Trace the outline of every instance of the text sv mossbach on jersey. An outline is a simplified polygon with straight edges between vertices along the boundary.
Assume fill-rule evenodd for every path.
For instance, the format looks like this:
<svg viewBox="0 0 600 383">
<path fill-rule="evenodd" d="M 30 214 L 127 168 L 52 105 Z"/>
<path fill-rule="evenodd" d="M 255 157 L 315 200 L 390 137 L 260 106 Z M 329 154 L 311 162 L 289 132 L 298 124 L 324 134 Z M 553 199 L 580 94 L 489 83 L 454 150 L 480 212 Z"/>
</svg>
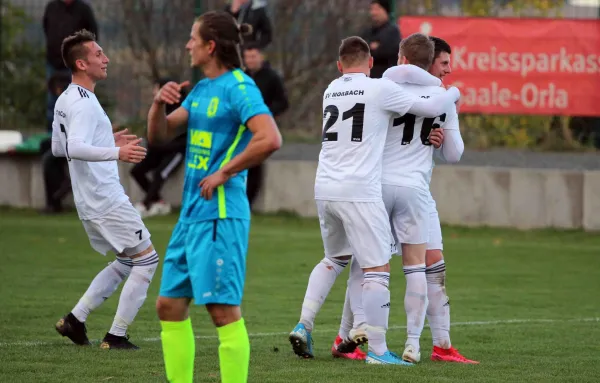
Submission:
<svg viewBox="0 0 600 383">
<path fill-rule="evenodd" d="M 326 93 L 323 99 L 327 99 L 331 97 L 340 97 L 353 95 L 355 96 L 360 95 L 364 95 L 364 90 L 350 90 L 350 91 Z"/>
</svg>

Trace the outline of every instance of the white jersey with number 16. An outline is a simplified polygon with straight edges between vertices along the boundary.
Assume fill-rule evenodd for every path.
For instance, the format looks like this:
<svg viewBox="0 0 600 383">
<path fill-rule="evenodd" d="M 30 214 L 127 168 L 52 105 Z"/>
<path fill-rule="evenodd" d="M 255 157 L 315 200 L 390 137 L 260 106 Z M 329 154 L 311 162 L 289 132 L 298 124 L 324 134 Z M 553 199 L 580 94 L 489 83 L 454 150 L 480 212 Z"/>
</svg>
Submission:
<svg viewBox="0 0 600 383">
<path fill-rule="evenodd" d="M 418 98 L 400 89 L 398 85 L 388 79 L 373 79 L 361 74 L 346 74 L 331 83 L 324 93 L 323 102 L 323 115 L 322 148 L 320 152 L 315 184 L 315 199 L 321 200 L 357 202 L 374 202 L 381 201 L 382 156 L 387 132 L 391 117 L 396 113 L 406 114 Z"/>
<path fill-rule="evenodd" d="M 427 192 L 429 191 L 429 183 L 433 166 L 433 158 L 434 148 L 429 141 L 429 136 L 432 130 L 442 128 L 446 131 L 451 130 L 459 130 L 459 123 L 455 105 L 451 105 L 444 113 L 434 118 L 425 118 L 408 113 L 393 119 L 387 134 L 383 157 L 383 167 L 382 184 L 389 185 L 412 187 Z M 403 89 L 421 98 L 430 98 L 446 91 L 442 87 L 436 86 L 424 86 L 412 84 L 402 84 Z"/>
</svg>

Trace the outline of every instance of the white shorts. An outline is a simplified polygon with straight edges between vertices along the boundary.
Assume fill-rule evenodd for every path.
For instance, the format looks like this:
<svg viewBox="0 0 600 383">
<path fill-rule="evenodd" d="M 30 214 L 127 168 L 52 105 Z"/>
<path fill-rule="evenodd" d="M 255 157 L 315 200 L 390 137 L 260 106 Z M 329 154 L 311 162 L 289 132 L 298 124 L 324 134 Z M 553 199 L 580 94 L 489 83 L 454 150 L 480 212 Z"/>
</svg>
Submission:
<svg viewBox="0 0 600 383">
<path fill-rule="evenodd" d="M 139 250 L 127 255 L 133 255 L 145 249 L 135 249 L 141 244 L 149 241 L 150 234 L 143 222 L 139 213 L 128 200 L 123 204 L 109 212 L 101 217 L 88 220 L 82 220 L 84 228 L 88 235 L 92 248 L 105 256 L 108 251 L 112 251 L 116 254 L 129 253 L 128 249 Z"/>
<path fill-rule="evenodd" d="M 437 209 L 436 204 L 430 192 L 428 198 L 429 204 L 429 240 L 427 246 L 427 250 L 443 250 L 443 245 L 441 227 L 439 216 Z"/>
<path fill-rule="evenodd" d="M 383 202 L 350 202 L 317 200 L 316 203 L 326 258 L 333 258 L 351 255 L 355 257 L 361 268 L 372 268 L 386 265 L 389 261 L 392 253 L 393 241 L 388 217 Z"/>
<path fill-rule="evenodd" d="M 382 189 L 383 197 L 383 201 L 390 220 L 393 235 L 397 246 L 401 244 L 426 244 L 429 240 L 429 213 L 428 196 L 426 192 L 414 188 L 401 186 L 383 185 Z"/>
</svg>

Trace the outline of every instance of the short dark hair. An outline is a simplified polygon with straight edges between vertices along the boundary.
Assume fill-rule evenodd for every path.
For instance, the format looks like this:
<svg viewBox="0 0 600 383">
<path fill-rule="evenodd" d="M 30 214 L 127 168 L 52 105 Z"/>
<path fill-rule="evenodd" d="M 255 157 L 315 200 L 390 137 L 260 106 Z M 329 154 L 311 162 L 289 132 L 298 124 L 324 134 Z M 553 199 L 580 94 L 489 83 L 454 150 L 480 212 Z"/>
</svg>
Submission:
<svg viewBox="0 0 600 383">
<path fill-rule="evenodd" d="M 433 36 L 429 36 L 430 40 L 433 41 L 434 45 L 434 60 L 438 58 L 440 54 L 440 53 L 445 52 L 449 54 L 451 54 L 452 53 L 450 45 L 444 40 L 438 37 Z"/>
<path fill-rule="evenodd" d="M 249 50 L 256 50 L 260 52 L 262 52 L 262 49 L 260 44 L 256 42 L 250 42 L 244 44 L 243 49 L 244 51 Z"/>
<path fill-rule="evenodd" d="M 243 42 L 242 35 L 252 35 L 252 27 L 248 24 L 244 24 L 238 25 L 233 16 L 226 12 L 222 11 L 211 11 L 203 14 L 196 19 L 199 24 L 199 34 L 203 42 L 214 41 L 216 46 L 214 53 L 219 62 L 228 69 L 242 68 L 242 60 L 240 51 L 240 47 Z"/>
<path fill-rule="evenodd" d="M 401 41 L 399 49 L 399 55 L 405 57 L 412 64 L 422 68 L 427 71 L 432 64 L 434 56 L 434 42 L 425 35 L 421 33 L 414 33 Z"/>
<path fill-rule="evenodd" d="M 96 38 L 95 34 L 85 29 L 83 29 L 67 37 L 63 41 L 61 47 L 61 54 L 65 66 L 73 72 L 77 71 L 76 62 L 78 60 L 85 59 L 88 53 L 88 49 L 83 45 L 88 42 L 95 42 Z"/>
<path fill-rule="evenodd" d="M 370 57 L 370 51 L 369 46 L 365 40 L 357 36 L 354 36 L 343 39 L 339 48 L 339 59 L 342 64 L 347 67 L 363 63 L 365 61 Z"/>
</svg>

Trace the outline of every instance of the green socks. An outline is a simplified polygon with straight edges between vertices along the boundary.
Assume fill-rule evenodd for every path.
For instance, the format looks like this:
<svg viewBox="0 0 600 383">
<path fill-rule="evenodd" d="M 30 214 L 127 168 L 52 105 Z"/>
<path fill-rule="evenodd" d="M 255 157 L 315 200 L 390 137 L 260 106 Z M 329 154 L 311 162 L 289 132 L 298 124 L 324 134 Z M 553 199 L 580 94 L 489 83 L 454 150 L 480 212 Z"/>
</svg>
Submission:
<svg viewBox="0 0 600 383">
<path fill-rule="evenodd" d="M 162 330 L 161 335 L 162 346 L 167 378 L 169 383 L 193 383 L 193 378 L 195 351 L 195 340 L 190 318 L 180 322 L 161 321 Z"/>
<path fill-rule="evenodd" d="M 243 318 L 238 321 L 222 327 L 217 328 L 220 343 L 219 348 L 219 354 L 221 378 L 221 383 L 246 383 L 248 378 L 248 371 L 250 356 L 250 345 L 248 335 Z"/>
<path fill-rule="evenodd" d="M 167 378 L 169 383 L 193 383 L 195 350 L 195 340 L 190 318 L 180 322 L 161 321 L 161 338 Z M 248 378 L 248 371 L 250 355 L 250 343 L 244 320 L 240 319 L 239 321 L 217 328 L 220 343 L 219 348 L 219 354 L 221 378 L 221 383 L 246 383 Z"/>
</svg>

